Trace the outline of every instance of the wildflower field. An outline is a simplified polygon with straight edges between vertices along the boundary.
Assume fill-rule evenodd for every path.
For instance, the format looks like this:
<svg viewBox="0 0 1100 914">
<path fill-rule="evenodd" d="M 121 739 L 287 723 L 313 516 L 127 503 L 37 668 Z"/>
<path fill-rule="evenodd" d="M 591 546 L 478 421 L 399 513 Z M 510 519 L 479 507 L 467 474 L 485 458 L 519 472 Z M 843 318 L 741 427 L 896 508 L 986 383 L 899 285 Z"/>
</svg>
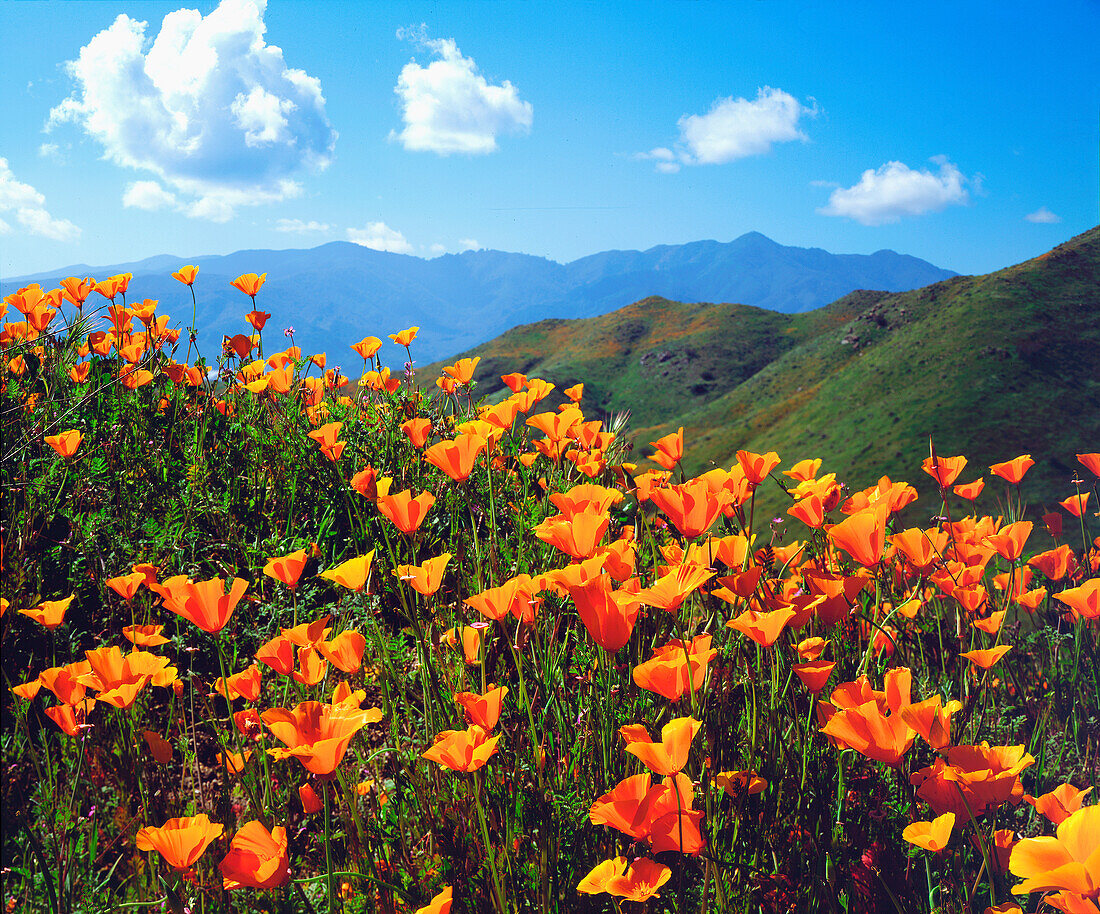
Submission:
<svg viewBox="0 0 1100 914">
<path fill-rule="evenodd" d="M 813 454 L 738 453 L 736 462 L 686 479 L 684 430 L 628 450 L 623 419 L 587 415 L 583 384 L 559 391 L 550 380 L 505 374 L 506 399 L 480 403 L 469 357 L 428 378 L 413 369 L 417 329 L 382 328 L 341 354 L 302 353 L 262 309 L 264 276 L 241 275 L 242 328 L 215 355 L 194 349 L 194 267 L 181 267 L 178 302 L 139 300 L 127 274 L 22 289 L 4 299 L 2 436 L 3 898 L 7 911 L 524 912 L 530 911 L 855 912 L 1100 912 L 1100 644 L 1100 537 L 1095 525 L 1100 453 L 1059 455 L 1077 469 L 1056 513 L 1028 509 L 1029 454 L 981 467 L 935 447 L 913 476 L 933 480 L 934 500 L 899 479 L 854 492 Z M 782 526 L 755 506 L 763 491 L 786 504 Z M 393 376 L 378 353 L 393 346 L 409 368 Z"/>
</svg>

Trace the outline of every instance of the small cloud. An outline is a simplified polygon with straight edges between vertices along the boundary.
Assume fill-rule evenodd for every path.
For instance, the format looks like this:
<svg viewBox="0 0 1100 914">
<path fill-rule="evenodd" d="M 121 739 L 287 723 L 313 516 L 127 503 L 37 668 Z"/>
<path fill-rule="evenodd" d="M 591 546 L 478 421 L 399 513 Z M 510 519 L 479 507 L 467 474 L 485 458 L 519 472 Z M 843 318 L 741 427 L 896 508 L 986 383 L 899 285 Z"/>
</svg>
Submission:
<svg viewBox="0 0 1100 914">
<path fill-rule="evenodd" d="M 332 159 L 337 135 L 327 120 L 321 83 L 303 70 L 287 67 L 281 48 L 265 43 L 265 0 L 224 0 L 205 16 L 193 9 L 178 9 L 163 17 L 158 34 L 147 36 L 148 23 L 120 14 L 111 25 L 93 36 L 66 69 L 74 84 L 73 92 L 50 110 L 47 131 L 72 122 L 103 147 L 104 158 L 121 167 L 149 173 L 160 183 L 162 192 L 181 198 L 180 209 L 192 217 L 227 222 L 238 207 L 284 200 L 301 190 L 293 174 L 324 169 Z"/>
<path fill-rule="evenodd" d="M 434 256 L 439 256 L 445 254 L 447 250 L 446 246 L 440 243 L 431 244 L 428 249 L 430 254 Z"/>
<path fill-rule="evenodd" d="M 465 238 L 458 241 L 460 251 L 476 250 L 480 250 L 481 246 L 476 239 Z"/>
<path fill-rule="evenodd" d="M 678 124 L 680 136 L 674 150 L 666 147 L 656 147 L 649 152 L 636 154 L 635 159 L 655 160 L 657 172 L 676 173 L 681 165 L 725 164 L 742 158 L 768 153 L 775 143 L 808 139 L 798 126 L 802 117 L 815 117 L 819 111 L 812 98 L 808 107 L 785 91 L 767 86 L 759 88 L 755 99 L 726 97 L 717 99 L 707 113 L 680 117 Z"/>
<path fill-rule="evenodd" d="M 40 158 L 48 159 L 59 163 L 63 161 L 64 157 L 58 144 L 50 143 L 41 143 L 38 149 L 38 154 Z"/>
<path fill-rule="evenodd" d="M 7 222 L 0 218 L 0 235 L 4 235 L 12 233 L 13 229 L 11 227 Z"/>
<path fill-rule="evenodd" d="M 473 155 L 491 153 L 497 149 L 497 136 L 506 133 L 527 133 L 530 129 L 533 117 L 533 105 L 520 99 L 518 89 L 507 80 L 498 85 L 490 84 L 479 72 L 474 59 L 463 56 L 454 39 L 428 39 L 425 27 L 398 30 L 398 38 L 411 40 L 437 58 L 424 68 L 414 60 L 403 66 L 395 91 L 401 100 L 404 129 L 399 133 L 391 132 L 390 138 L 398 140 L 408 151 L 427 151 L 442 155 L 461 153 Z"/>
<path fill-rule="evenodd" d="M 1027 214 L 1024 218 L 1031 223 L 1044 224 L 1050 224 L 1059 223 L 1063 220 L 1045 206 L 1042 206 L 1034 212 Z"/>
<path fill-rule="evenodd" d="M 382 221 L 369 223 L 362 229 L 349 228 L 346 233 L 349 241 L 374 250 L 388 252 L 404 254 L 410 254 L 413 250 L 412 246 L 401 232 L 389 227 Z"/>
<path fill-rule="evenodd" d="M 154 211 L 176 205 L 176 197 L 154 181 L 137 181 L 128 185 L 123 197 L 123 207 L 136 208 L 149 211 Z"/>
<path fill-rule="evenodd" d="M 823 215 L 848 217 L 864 225 L 877 225 L 896 222 L 903 216 L 912 216 L 941 211 L 948 206 L 965 204 L 969 200 L 967 186 L 971 182 L 944 156 L 936 156 L 930 160 L 939 166 L 938 174 L 926 169 L 917 171 L 898 161 L 891 161 L 874 170 L 870 169 L 864 171 L 859 182 L 848 188 L 838 188 L 831 193 L 827 205 L 816 210 Z"/>
<path fill-rule="evenodd" d="M 32 186 L 17 180 L 10 168 L 6 158 L 0 157 L 0 213 L 10 213 L 22 227 L 31 234 L 57 241 L 75 241 L 81 236 L 81 229 L 70 221 L 53 217 L 45 207 L 45 197 Z M 4 228 L 0 230 L 0 234 L 7 234 L 12 230 L 10 224 L 4 221 Z"/>
<path fill-rule="evenodd" d="M 297 219 L 279 218 L 276 223 L 275 228 L 278 232 L 304 234 L 318 232 L 327 232 L 331 228 L 329 224 L 312 221 L 307 222 L 302 220 Z"/>
</svg>

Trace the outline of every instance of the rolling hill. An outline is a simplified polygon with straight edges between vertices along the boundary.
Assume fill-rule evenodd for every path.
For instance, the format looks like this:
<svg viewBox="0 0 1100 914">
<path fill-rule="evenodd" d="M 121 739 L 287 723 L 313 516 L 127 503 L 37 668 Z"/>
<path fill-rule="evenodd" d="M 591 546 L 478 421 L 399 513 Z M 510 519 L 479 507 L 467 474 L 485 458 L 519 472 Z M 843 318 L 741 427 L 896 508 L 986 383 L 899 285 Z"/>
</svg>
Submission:
<svg viewBox="0 0 1100 914">
<path fill-rule="evenodd" d="M 1100 449 L 1100 231 L 1097 227 L 1037 258 L 985 276 L 956 277 L 905 293 L 855 291 L 816 311 L 790 315 L 740 305 L 686 304 L 651 297 L 604 316 L 576 321 L 545 321 L 521 327 L 464 354 L 480 355 L 478 393 L 496 394 L 501 372 L 515 370 L 553 380 L 561 388 L 583 380 L 586 409 L 595 416 L 630 408 L 639 462 L 648 441 L 684 425 L 689 472 L 732 463 L 737 449 L 776 450 L 789 461 L 817 456 L 858 489 L 887 474 L 930 492 L 918 468 L 933 433 L 939 454 L 966 454 L 971 461 L 961 480 L 986 476 L 984 500 L 992 511 L 1004 486 L 987 472 L 989 464 L 1029 452 L 1039 460 L 1026 481 L 1031 503 L 1049 505 L 1071 493 L 1076 453 Z"/>
<path fill-rule="evenodd" d="M 282 329 L 293 326 L 295 342 L 307 353 L 326 351 L 331 365 L 358 359 L 346 348 L 366 335 L 384 337 L 412 324 L 422 328 L 413 352 L 418 362 L 426 362 L 486 341 L 516 325 L 545 318 L 577 318 L 604 314 L 650 294 L 686 301 L 736 301 L 791 314 L 817 308 L 856 288 L 910 289 L 954 275 L 921 260 L 884 250 L 871 255 L 842 255 L 781 245 L 756 232 L 727 243 L 708 241 L 636 251 L 608 251 L 565 264 L 530 255 L 481 250 L 429 259 L 376 251 L 349 242 L 334 242 L 306 250 L 246 250 L 223 256 L 179 257 L 164 254 L 138 262 L 93 267 L 82 263 L 0 282 L 3 295 L 33 280 L 51 288 L 68 275 L 104 277 L 121 272 L 133 272 L 132 295 L 160 300 L 162 309 L 182 326 L 191 323 L 191 295 L 169 274 L 188 262 L 201 268 L 195 286 L 200 350 L 211 363 L 218 357 L 222 337 L 249 330 L 243 316 L 252 306 L 229 282 L 243 272 L 268 273 L 268 280 L 257 298 L 257 307 L 272 314 L 266 348 L 285 346 Z M 382 354 L 395 368 L 405 361 L 405 352 L 387 344 Z"/>
</svg>

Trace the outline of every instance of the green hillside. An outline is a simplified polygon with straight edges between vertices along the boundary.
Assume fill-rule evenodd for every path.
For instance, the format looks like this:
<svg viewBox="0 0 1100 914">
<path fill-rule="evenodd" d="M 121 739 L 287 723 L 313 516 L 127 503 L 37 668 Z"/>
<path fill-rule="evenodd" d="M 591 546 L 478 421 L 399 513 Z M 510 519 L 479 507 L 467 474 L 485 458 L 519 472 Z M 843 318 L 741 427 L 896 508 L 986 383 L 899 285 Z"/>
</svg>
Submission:
<svg viewBox="0 0 1100 914">
<path fill-rule="evenodd" d="M 585 381 L 585 406 L 592 415 L 631 409 L 633 437 L 639 446 L 684 424 L 690 472 L 733 462 L 736 449 L 777 450 L 787 460 L 822 456 L 827 469 L 844 467 L 850 486 L 863 487 L 884 474 L 906 479 L 928 492 L 917 467 L 928 452 L 928 435 L 933 432 L 940 454 L 965 453 L 972 462 L 961 478 L 988 477 L 983 501 L 992 510 L 1003 487 L 988 475 L 988 464 L 1030 451 L 1039 461 L 1027 479 L 1031 503 L 1065 497 L 1075 467 L 1074 453 L 1100 449 L 1100 227 L 1083 234 L 1037 258 L 985 276 L 957 277 L 907 293 L 856 292 L 812 313 L 785 315 L 740 305 L 684 304 L 650 298 L 600 318 L 544 322 L 517 328 L 467 354 L 481 354 L 478 392 L 495 394 L 501 372 L 518 371 L 547 378 L 562 387 Z"/>
</svg>

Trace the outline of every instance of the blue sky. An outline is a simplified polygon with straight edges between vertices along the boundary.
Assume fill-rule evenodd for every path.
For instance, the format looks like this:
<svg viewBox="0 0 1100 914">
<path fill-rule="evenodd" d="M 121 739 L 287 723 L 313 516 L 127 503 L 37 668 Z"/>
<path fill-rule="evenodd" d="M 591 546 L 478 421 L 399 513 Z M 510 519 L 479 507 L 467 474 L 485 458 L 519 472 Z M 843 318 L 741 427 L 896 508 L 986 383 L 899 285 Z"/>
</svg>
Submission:
<svg viewBox="0 0 1100 914">
<path fill-rule="evenodd" d="M 856 254 L 891 248 L 964 273 L 984 273 L 1035 255 L 1097 223 L 1100 3 L 825 4 L 754 0 L 744 2 L 370 3 L 240 0 L 198 4 L 89 2 L 0 3 L 4 128 L 0 138 L 0 278 L 80 263 L 107 264 L 167 253 L 186 257 L 251 248 L 300 248 L 338 239 L 425 257 L 477 247 L 524 252 L 566 261 L 594 252 L 762 232 L 782 243 Z"/>
</svg>

